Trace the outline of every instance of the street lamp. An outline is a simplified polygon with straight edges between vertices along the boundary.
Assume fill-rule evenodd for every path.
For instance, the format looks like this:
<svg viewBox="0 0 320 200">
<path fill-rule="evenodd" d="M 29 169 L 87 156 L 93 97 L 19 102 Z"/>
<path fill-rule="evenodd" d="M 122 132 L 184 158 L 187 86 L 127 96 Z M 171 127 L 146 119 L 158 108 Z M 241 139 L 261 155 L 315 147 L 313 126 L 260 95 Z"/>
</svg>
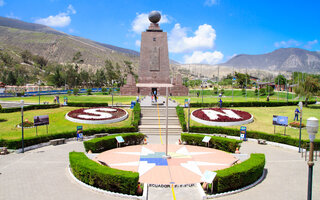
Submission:
<svg viewBox="0 0 320 200">
<path fill-rule="evenodd" d="M 310 148 L 308 166 L 309 166 L 308 175 L 308 193 L 307 200 L 311 200 L 312 198 L 312 186 L 313 170 L 313 166 L 314 164 L 313 159 L 314 143 L 315 135 L 317 134 L 319 126 L 319 122 L 317 118 L 313 117 L 311 117 L 307 119 L 307 126 L 306 124 L 307 131 L 309 135 L 310 143 Z"/>
<path fill-rule="evenodd" d="M 39 106 L 40 104 L 40 87 L 41 81 L 39 79 L 38 84 L 38 90 L 39 102 Z"/>
<path fill-rule="evenodd" d="M 302 125 L 301 127 L 302 121 L 302 115 L 303 103 L 300 101 L 298 105 L 299 105 L 300 111 L 300 118 L 299 133 L 299 154 L 301 150 L 301 133 Z"/>
<path fill-rule="evenodd" d="M 203 106 L 203 81 L 201 82 L 202 94 L 202 108 Z"/>
<path fill-rule="evenodd" d="M 21 102 L 21 122 L 22 136 L 22 153 L 24 153 L 24 133 L 23 118 L 23 112 L 24 100 L 19 101 Z"/>
</svg>

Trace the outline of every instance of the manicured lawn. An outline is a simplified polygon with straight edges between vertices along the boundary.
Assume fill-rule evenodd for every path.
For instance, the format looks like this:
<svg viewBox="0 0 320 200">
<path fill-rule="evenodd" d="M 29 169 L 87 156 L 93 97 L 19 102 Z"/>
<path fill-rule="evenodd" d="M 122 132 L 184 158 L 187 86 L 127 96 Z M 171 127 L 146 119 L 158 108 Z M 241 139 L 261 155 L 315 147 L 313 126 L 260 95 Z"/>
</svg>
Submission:
<svg viewBox="0 0 320 200">
<path fill-rule="evenodd" d="M 289 123 L 293 121 L 294 115 L 294 111 L 297 106 L 287 106 L 283 107 L 251 107 L 231 108 L 246 111 L 250 113 L 254 116 L 254 123 L 246 124 L 247 130 L 252 130 L 264 132 L 274 134 L 274 127 L 272 124 L 272 119 L 273 115 L 288 116 Z M 307 119 L 310 117 L 315 117 L 320 119 L 320 113 L 318 109 L 314 109 L 304 108 L 303 111 L 303 119 L 302 124 L 306 124 Z M 296 129 L 288 127 L 286 129 L 286 134 L 294 138 L 299 138 L 299 129 Z M 284 127 L 276 126 L 276 134 L 284 134 Z M 306 129 L 302 129 L 302 139 L 309 139 Z M 191 126 L 205 126 L 192 120 L 191 120 Z M 240 129 L 240 126 L 229 126 L 229 128 L 233 128 Z M 187 109 L 184 109 L 186 118 L 187 121 Z M 320 134 L 317 134 L 316 138 L 320 139 Z M 191 112 L 196 109 L 197 108 L 191 108 Z M 319 131 L 320 133 L 320 128 Z"/>
<path fill-rule="evenodd" d="M 129 117 L 125 120 L 121 122 L 102 125 L 97 125 L 83 124 L 71 122 L 65 119 L 65 115 L 67 112 L 80 108 L 74 107 L 61 107 L 56 109 L 38 110 L 24 111 L 24 119 L 28 119 L 28 120 L 33 122 L 33 117 L 40 115 L 49 115 L 49 120 L 50 124 L 48 128 L 50 134 L 59 133 L 69 131 L 76 131 L 76 126 L 83 125 L 83 129 L 107 127 L 112 127 L 129 126 L 131 123 L 131 109 L 125 109 L 128 111 Z M 0 122 L 0 139 L 16 139 L 21 138 L 21 129 L 16 127 L 17 124 L 21 123 L 21 112 L 16 112 L 14 113 L 0 113 L 0 119 L 4 119 L 8 120 L 4 122 Z M 25 128 L 24 133 L 25 137 L 36 136 L 36 128 Z M 46 126 L 39 126 L 38 129 L 38 135 L 42 135 L 46 134 Z"/>
<path fill-rule="evenodd" d="M 110 106 L 112 103 L 112 96 L 110 95 L 81 95 L 77 96 L 71 95 L 58 95 L 60 98 L 60 103 L 62 104 L 65 96 L 66 97 L 67 97 L 69 102 L 86 102 L 99 103 L 103 103 L 108 102 Z M 1 98 L 0 100 L 3 101 L 18 101 L 23 100 L 27 103 L 38 103 L 39 101 L 39 97 L 37 96 L 34 96 L 30 97 L 19 97 Z M 119 103 L 126 104 L 130 104 L 131 102 L 136 100 L 136 96 L 114 96 L 113 99 L 114 104 Z M 46 95 L 48 96 L 40 96 L 40 101 L 42 105 L 44 101 L 45 102 L 53 103 L 54 97 L 55 96 L 50 95 Z"/>
</svg>

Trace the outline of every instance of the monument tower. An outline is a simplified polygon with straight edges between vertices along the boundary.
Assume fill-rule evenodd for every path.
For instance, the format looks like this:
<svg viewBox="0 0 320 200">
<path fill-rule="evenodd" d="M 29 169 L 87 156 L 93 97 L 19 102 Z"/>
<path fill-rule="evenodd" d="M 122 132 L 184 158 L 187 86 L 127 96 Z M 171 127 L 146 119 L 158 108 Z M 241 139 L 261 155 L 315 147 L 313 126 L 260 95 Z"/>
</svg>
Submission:
<svg viewBox="0 0 320 200">
<path fill-rule="evenodd" d="M 164 85 L 173 84 L 169 91 L 172 95 L 177 96 L 188 96 L 188 88 L 182 85 L 182 81 L 181 76 L 176 76 L 172 82 L 170 76 L 170 71 L 168 51 L 167 33 L 162 31 L 158 23 L 162 17 L 158 11 L 152 11 L 149 15 L 150 25 L 146 31 L 141 34 L 140 62 L 138 73 L 138 85 L 134 87 L 132 81 L 132 76 L 128 77 L 130 85 L 128 84 L 120 89 L 122 95 L 130 94 L 131 95 L 134 93 L 142 95 L 149 95 L 155 91 L 161 95 L 165 95 L 165 89 Z"/>
</svg>

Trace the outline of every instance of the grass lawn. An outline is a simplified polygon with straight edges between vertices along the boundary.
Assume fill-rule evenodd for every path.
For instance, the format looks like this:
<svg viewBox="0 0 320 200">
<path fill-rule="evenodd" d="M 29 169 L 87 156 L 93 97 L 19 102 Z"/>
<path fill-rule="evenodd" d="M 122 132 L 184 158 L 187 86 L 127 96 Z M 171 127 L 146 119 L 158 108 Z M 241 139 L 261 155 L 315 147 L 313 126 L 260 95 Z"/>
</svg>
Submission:
<svg viewBox="0 0 320 200">
<path fill-rule="evenodd" d="M 130 109 L 126 109 L 129 115 L 129 116 L 125 121 L 115 123 L 98 125 L 84 124 L 76 123 L 66 120 L 64 116 L 67 112 L 80 108 L 74 107 L 62 107 L 55 109 L 49 109 L 25 111 L 24 114 L 24 119 L 28 119 L 28 120 L 33 122 L 33 117 L 40 115 L 49 115 L 49 119 L 50 125 L 48 126 L 48 130 L 49 134 L 52 134 L 67 131 L 76 131 L 76 126 L 82 125 L 84 130 L 89 128 L 112 127 L 129 126 L 131 123 L 131 119 L 132 117 Z M 0 122 L 0 139 L 16 139 L 21 138 L 21 129 L 16 127 L 17 124 L 21 123 L 21 112 L 15 112 L 13 113 L 0 113 L 0 119 L 5 119 L 8 121 Z M 25 138 L 37 135 L 36 134 L 36 128 L 25 128 L 24 131 Z M 38 135 L 46 135 L 46 126 L 38 126 Z"/>
<path fill-rule="evenodd" d="M 86 102 L 99 103 L 103 103 L 108 102 L 110 106 L 112 103 L 112 96 L 110 95 L 81 95 L 77 96 L 71 95 L 58 95 L 60 98 L 60 103 L 64 103 L 63 102 L 64 97 L 67 97 L 69 102 Z M 23 100 L 27 103 L 38 103 L 39 101 L 39 97 L 37 96 L 34 96 L 30 97 L 19 97 L 1 98 L 0 100 L 3 101 L 18 101 Z M 114 96 L 113 99 L 114 104 L 119 103 L 126 104 L 130 104 L 131 102 L 136 100 L 136 96 Z M 40 101 L 42 105 L 44 101 L 45 102 L 53 103 L 54 97 L 53 95 L 48 95 L 44 96 L 40 96 Z"/>
<path fill-rule="evenodd" d="M 250 113 L 254 116 L 254 122 L 245 125 L 249 131 L 252 130 L 264 132 L 271 134 L 274 134 L 274 127 L 272 124 L 272 119 L 273 115 L 288 116 L 289 123 L 293 121 L 294 115 L 294 111 L 297 106 L 287 106 L 283 107 L 249 107 L 233 108 L 236 109 L 246 111 Z M 303 119 L 302 124 L 306 124 L 307 119 L 310 117 L 315 117 L 320 119 L 320 113 L 318 109 L 303 108 Z M 299 129 L 296 129 L 288 127 L 286 129 L 286 134 L 294 138 L 299 138 Z M 284 127 L 276 126 L 276 134 L 284 134 Z M 306 129 L 302 129 L 302 139 L 309 139 Z M 191 126 L 205 126 L 192 120 L 191 120 Z M 240 126 L 229 126 L 229 128 L 236 128 L 240 130 Z M 184 109 L 185 115 L 187 121 L 187 109 Z M 320 139 L 320 134 L 317 134 L 315 138 Z M 191 112 L 197 108 L 190 108 Z M 320 128 L 319 131 L 320 133 Z"/>
</svg>

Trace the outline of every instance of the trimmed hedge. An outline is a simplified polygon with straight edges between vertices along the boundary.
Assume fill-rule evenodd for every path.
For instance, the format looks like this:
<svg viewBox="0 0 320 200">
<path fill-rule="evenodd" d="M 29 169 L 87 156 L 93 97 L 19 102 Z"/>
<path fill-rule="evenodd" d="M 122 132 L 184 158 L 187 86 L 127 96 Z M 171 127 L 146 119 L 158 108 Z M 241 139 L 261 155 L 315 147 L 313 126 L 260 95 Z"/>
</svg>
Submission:
<svg viewBox="0 0 320 200">
<path fill-rule="evenodd" d="M 127 194 L 131 195 L 135 195 L 137 190 L 139 177 L 139 173 L 136 172 L 126 171 L 116 169 L 101 165 L 89 159 L 84 153 L 80 152 L 70 152 L 69 155 L 70 166 L 75 177 L 85 183 L 89 185 L 109 191 Z"/>
<path fill-rule="evenodd" d="M 257 101 L 259 102 L 253 101 L 255 102 L 223 102 L 222 105 L 224 107 L 272 107 L 285 106 L 289 106 L 296 105 L 300 102 L 298 101 L 279 102 L 273 101 L 268 101 L 270 102 L 262 101 Z M 190 107 L 218 107 L 219 105 L 219 103 L 217 102 L 215 103 L 190 103 Z M 313 104 L 316 102 L 314 101 L 308 101 L 308 104 Z"/>
<path fill-rule="evenodd" d="M 298 147 L 299 145 L 299 139 L 293 138 L 289 137 L 291 136 L 286 136 L 274 134 L 270 134 L 262 132 L 256 131 L 247 131 L 247 136 L 248 138 L 261 139 L 265 139 L 265 140 L 289 145 Z M 190 128 L 190 132 L 198 133 L 219 134 L 224 134 L 234 136 L 239 136 L 240 134 L 240 129 L 222 127 L 216 126 L 191 126 Z M 301 140 L 301 147 L 306 147 L 309 142 L 309 140 Z M 316 138 L 315 143 L 315 147 L 316 149 L 320 149 L 320 140 Z"/>
<path fill-rule="evenodd" d="M 212 135 L 209 143 L 209 147 L 233 153 L 235 152 L 237 147 L 240 148 L 240 144 L 243 142 L 240 140 L 232 139 L 221 137 L 213 136 Z M 187 144 L 199 146 L 206 146 L 207 144 L 203 142 L 202 141 L 205 135 L 197 134 L 190 134 L 182 133 L 181 136 L 181 140 L 187 143 Z"/>
<path fill-rule="evenodd" d="M 32 105 L 24 106 L 24 111 L 32 110 L 45 109 L 49 109 L 58 108 L 61 106 L 58 104 L 40 104 L 36 105 Z M 0 113 L 8 113 L 17 112 L 21 111 L 21 107 L 15 107 L 11 108 L 4 108 L 0 109 Z"/>
<path fill-rule="evenodd" d="M 133 112 L 133 116 L 132 120 L 134 121 L 131 122 L 132 126 L 133 126 L 137 129 L 134 131 L 138 131 L 138 127 L 140 123 L 141 117 L 141 110 L 140 103 L 136 103 L 136 104 L 133 109 L 132 114 Z"/>
<path fill-rule="evenodd" d="M 131 126 L 115 127 L 108 127 L 91 129 L 87 129 L 83 130 L 83 134 L 87 136 L 96 134 L 101 133 L 120 133 L 137 132 L 138 130 L 138 124 L 140 121 L 140 104 L 136 104 L 137 108 L 135 112 L 133 112 L 134 118 L 134 119 L 131 124 Z M 64 138 L 69 138 L 76 137 L 76 131 L 70 131 L 68 132 L 64 132 L 53 134 L 37 136 L 29 137 L 24 139 L 24 147 L 30 146 L 41 143 L 47 142 L 53 139 Z M 8 140 L 0 139 L 0 146 L 5 146 L 10 149 L 17 149 L 22 147 L 22 144 L 21 139 L 14 139 Z M 56 105 L 58 104 L 54 104 L 52 105 Z"/>
<path fill-rule="evenodd" d="M 108 103 L 98 103 L 82 102 L 69 102 L 68 101 L 67 106 L 74 107 L 97 107 L 104 106 L 108 106 Z"/>
<path fill-rule="evenodd" d="M 176 107 L 176 112 L 179 119 L 180 124 L 182 128 L 182 131 L 186 132 L 187 130 L 187 124 L 185 119 L 184 108 L 179 106 Z"/>
<path fill-rule="evenodd" d="M 259 179 L 262 176 L 265 164 L 265 156 L 266 155 L 262 154 L 253 153 L 248 160 L 245 161 L 239 164 L 237 164 L 229 168 L 221 170 L 215 171 L 218 173 L 217 174 L 213 182 L 213 191 L 216 193 L 220 193 L 235 190 L 244 187 L 253 183 Z"/>
<path fill-rule="evenodd" d="M 112 149 L 117 147 L 117 143 L 115 137 L 118 136 L 122 136 L 125 142 L 120 145 L 124 146 L 135 145 L 141 144 L 145 137 L 145 135 L 141 133 L 126 133 L 128 134 L 123 134 L 111 135 L 99 138 L 95 138 L 87 141 L 84 141 L 84 145 L 85 149 L 87 152 L 90 150 L 94 153 L 99 153 L 107 150 Z"/>
</svg>

